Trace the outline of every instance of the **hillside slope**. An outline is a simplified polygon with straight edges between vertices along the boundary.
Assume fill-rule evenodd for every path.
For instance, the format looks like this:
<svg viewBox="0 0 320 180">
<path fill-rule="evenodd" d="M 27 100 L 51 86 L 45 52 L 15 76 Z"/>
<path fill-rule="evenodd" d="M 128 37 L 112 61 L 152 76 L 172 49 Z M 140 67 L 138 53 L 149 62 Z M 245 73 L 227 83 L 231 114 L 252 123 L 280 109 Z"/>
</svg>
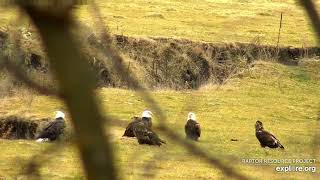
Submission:
<svg viewBox="0 0 320 180">
<path fill-rule="evenodd" d="M 234 0 L 230 1 L 224 0 L 191 0 L 187 1 L 183 0 L 160 0 L 150 1 L 146 0 L 104 1 L 100 0 L 96 2 L 101 10 L 103 17 L 111 32 L 117 34 L 123 34 L 133 36 L 155 36 L 183 38 L 208 42 L 251 42 L 256 38 L 267 44 L 276 45 L 281 11 L 283 14 L 283 24 L 280 45 L 290 45 L 298 47 L 305 46 L 312 46 L 316 45 L 314 34 L 309 25 L 309 22 L 302 9 L 294 0 L 260 0 L 252 1 Z M 87 7 L 82 7 L 77 15 L 81 21 L 88 23 L 91 21 L 88 17 Z M 320 3 L 316 2 L 319 8 Z"/>
<path fill-rule="evenodd" d="M 109 1 L 97 0 L 97 6 L 101 9 L 102 17 L 111 33 L 132 36 L 149 37 L 162 37 L 183 38 L 197 41 L 214 42 L 251 42 L 257 38 L 265 44 L 276 45 L 277 41 L 280 17 L 281 11 L 283 14 L 283 24 L 280 42 L 281 45 L 291 45 L 296 47 L 307 46 L 315 46 L 316 42 L 308 20 L 301 7 L 298 6 L 295 0 L 257 0 L 253 1 L 235 0 L 230 1 L 222 0 L 155 0 L 151 1 L 147 0 L 111 0 Z M 12 9 L 8 10 L 0 7 L 0 28 L 18 20 L 28 26 L 29 22 L 25 20 L 21 21 L 21 16 L 17 17 L 17 12 Z M 82 22 L 92 27 L 92 19 L 87 5 L 79 6 L 75 16 Z M 319 1 L 315 1 L 319 7 Z"/>
</svg>

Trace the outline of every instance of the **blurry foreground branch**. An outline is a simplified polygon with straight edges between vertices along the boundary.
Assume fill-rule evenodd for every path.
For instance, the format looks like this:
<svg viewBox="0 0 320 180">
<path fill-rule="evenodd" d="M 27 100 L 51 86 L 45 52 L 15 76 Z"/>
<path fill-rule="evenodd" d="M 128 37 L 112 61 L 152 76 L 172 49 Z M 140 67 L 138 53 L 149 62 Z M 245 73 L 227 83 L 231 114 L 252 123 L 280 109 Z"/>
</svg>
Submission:
<svg viewBox="0 0 320 180">
<path fill-rule="evenodd" d="M 71 16 L 70 7 L 53 14 L 52 9 L 41 9 L 27 3 L 20 3 L 20 7 L 29 15 L 39 32 L 48 55 L 52 70 L 55 74 L 65 98 L 64 99 L 72 118 L 76 136 L 76 141 L 78 146 L 85 170 L 88 179 L 102 180 L 109 179 L 117 179 L 116 173 L 114 165 L 111 146 L 104 132 L 103 123 L 103 119 L 98 108 L 94 93 L 95 82 L 92 73 L 89 69 L 88 61 L 82 56 L 76 43 L 70 31 L 73 23 Z"/>
<path fill-rule="evenodd" d="M 123 81 L 127 81 L 128 86 L 133 89 L 137 90 L 137 92 L 151 108 L 155 113 L 156 117 L 157 115 L 159 119 L 160 128 L 159 129 L 169 137 L 171 137 L 174 141 L 183 146 L 186 147 L 189 152 L 205 159 L 209 163 L 214 166 L 220 169 L 226 175 L 234 178 L 243 180 L 247 178 L 232 168 L 224 164 L 217 158 L 211 156 L 202 149 L 176 134 L 174 131 L 166 126 L 166 117 L 163 113 L 160 106 L 158 104 L 151 96 L 149 92 L 143 87 L 141 85 L 137 79 L 131 74 L 126 70 L 123 59 L 112 45 L 112 38 L 110 34 L 105 30 L 103 20 L 99 10 L 95 3 L 92 3 L 92 7 L 91 12 L 93 13 L 95 22 L 95 26 L 99 29 L 101 37 L 101 47 L 97 47 L 98 49 L 102 49 L 104 54 L 108 59 L 112 61 L 114 69 L 116 70 L 121 77 Z"/>
<path fill-rule="evenodd" d="M 317 34 L 317 40 L 319 46 L 320 44 L 320 17 L 316 9 L 316 7 L 312 0 L 299 0 L 300 4 L 303 6 L 307 13 Z"/>
<path fill-rule="evenodd" d="M 71 114 L 77 137 L 77 142 L 87 175 L 88 179 L 116 179 L 114 164 L 110 145 L 105 136 L 102 128 L 103 121 L 98 108 L 93 92 L 94 86 L 92 73 L 88 70 L 89 64 L 82 56 L 70 32 L 71 27 L 73 23 L 69 9 L 62 11 L 58 14 L 54 14 L 42 10 L 27 4 L 20 5 L 31 18 L 41 34 L 42 39 L 46 47 L 53 71 L 56 72 L 57 78 L 64 94 L 65 100 Z M 205 159 L 211 164 L 222 170 L 226 175 L 240 179 L 247 179 L 236 171 L 225 165 L 217 158 L 211 157 L 204 151 L 195 145 L 178 136 L 165 125 L 166 119 L 160 107 L 145 89 L 139 83 L 135 78 L 128 74 L 123 63 L 123 59 L 112 46 L 112 37 L 103 29 L 105 28 L 99 25 L 101 32 L 101 37 L 104 53 L 113 63 L 115 69 L 121 75 L 122 79 L 128 81 L 128 85 L 138 90 L 138 92 L 157 114 L 160 120 L 160 130 L 177 142 L 187 148 L 190 152 L 199 156 Z M 317 39 L 320 45 L 320 19 L 313 2 L 310 0 L 300 0 L 301 5 L 305 8 L 313 24 L 318 36 Z M 94 4 L 93 6 L 96 17 L 95 20 L 99 20 L 96 24 L 104 24 L 97 8 Z M 31 86 L 27 79 L 26 79 L 17 71 L 14 75 Z M 6 66 L 10 68 L 10 64 Z"/>
<path fill-rule="evenodd" d="M 317 11 L 316 6 L 313 2 L 312 0 L 299 0 L 300 3 L 304 8 L 308 15 L 311 20 L 313 27 L 317 34 L 317 38 L 318 46 L 320 46 L 320 17 Z M 318 117 L 315 129 L 314 142 L 314 153 L 315 157 L 317 157 L 319 156 L 320 136 L 320 112 L 319 110 Z M 317 173 L 316 173 L 317 175 L 319 174 Z"/>
</svg>

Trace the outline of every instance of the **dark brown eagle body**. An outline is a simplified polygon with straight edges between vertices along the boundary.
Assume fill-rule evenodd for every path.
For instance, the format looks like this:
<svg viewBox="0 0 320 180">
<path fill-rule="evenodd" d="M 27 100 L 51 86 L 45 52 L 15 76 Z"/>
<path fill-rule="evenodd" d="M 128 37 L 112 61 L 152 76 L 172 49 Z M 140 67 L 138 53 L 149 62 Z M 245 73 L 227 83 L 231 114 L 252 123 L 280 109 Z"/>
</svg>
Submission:
<svg viewBox="0 0 320 180">
<path fill-rule="evenodd" d="M 201 130 L 200 125 L 197 121 L 189 119 L 185 125 L 185 128 L 186 138 L 197 141 L 201 134 Z"/>
<path fill-rule="evenodd" d="M 142 121 L 142 119 L 138 117 L 136 117 L 136 116 L 132 118 L 132 122 L 130 122 L 126 128 L 125 132 L 124 132 L 123 136 L 131 137 L 135 137 L 134 133 L 133 132 L 133 128 L 135 124 L 141 121 Z"/>
<path fill-rule="evenodd" d="M 125 132 L 124 132 L 123 136 L 131 137 L 135 137 L 134 132 L 134 127 L 137 123 L 142 122 L 149 128 L 151 129 L 152 125 L 152 121 L 151 118 L 142 117 L 144 118 L 136 117 L 136 116 L 132 118 L 132 122 L 130 122 L 126 128 Z"/>
<path fill-rule="evenodd" d="M 261 147 L 277 148 L 281 148 L 284 149 L 284 147 L 276 137 L 267 131 L 264 130 L 262 122 L 258 121 L 257 121 L 255 126 L 256 130 L 256 136 L 260 143 Z"/>
<path fill-rule="evenodd" d="M 159 138 L 157 134 L 150 129 L 143 121 L 140 121 L 133 126 L 133 130 L 134 134 L 137 139 L 139 144 L 157 145 L 160 146 L 164 143 L 165 145 L 165 142 Z"/>
</svg>

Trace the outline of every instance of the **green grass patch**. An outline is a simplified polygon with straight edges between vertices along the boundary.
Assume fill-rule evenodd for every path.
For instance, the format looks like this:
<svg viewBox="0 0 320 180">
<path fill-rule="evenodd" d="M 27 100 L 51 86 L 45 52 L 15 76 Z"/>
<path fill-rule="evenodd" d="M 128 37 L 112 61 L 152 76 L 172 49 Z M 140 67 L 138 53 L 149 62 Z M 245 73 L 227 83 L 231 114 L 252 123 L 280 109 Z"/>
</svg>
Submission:
<svg viewBox="0 0 320 180">
<path fill-rule="evenodd" d="M 320 92 L 318 90 L 320 83 L 313 78 L 315 74 L 304 66 L 285 66 L 277 63 L 263 62 L 257 62 L 253 68 L 233 79 L 223 86 L 207 85 L 196 91 L 174 91 L 162 90 L 151 92 L 153 96 L 162 108 L 167 118 L 167 125 L 184 137 L 184 126 L 188 111 L 194 111 L 199 119 L 203 133 L 197 145 L 213 155 L 222 159 L 224 163 L 231 166 L 254 179 L 295 179 L 316 179 L 315 174 L 310 172 L 298 173 L 275 173 L 275 165 L 246 165 L 240 162 L 242 158 L 287 159 L 315 158 L 320 156 L 314 153 L 314 138 L 317 116 L 319 109 Z M 125 179 L 137 179 L 154 177 L 158 179 L 220 179 L 224 177 L 221 171 L 208 165 L 204 160 L 188 153 L 186 149 L 163 135 L 159 135 L 168 142 L 165 146 L 157 147 L 139 145 L 135 139 L 121 137 L 124 131 L 124 127 L 113 126 L 110 130 L 109 134 L 112 140 L 115 154 L 116 164 L 120 176 Z M 18 140 L 14 141 L 0 140 L 0 146 L 2 150 L 0 157 L 0 177 L 16 178 L 24 167 L 24 163 L 32 156 L 40 153 L 51 144 L 41 144 L 31 141 Z M 106 88 L 97 91 L 103 112 L 128 122 L 133 115 L 140 115 L 141 111 L 150 107 L 133 91 L 127 90 Z M 40 168 L 44 179 L 84 179 L 82 168 L 76 148 L 72 145 L 67 145 L 53 151 L 49 161 L 45 161 Z M 46 117 L 51 116 L 53 112 L 64 107 L 59 101 L 45 96 L 34 96 L 31 103 L 19 97 L 3 99 L 0 108 L 1 114 L 34 114 L 40 117 Z M 285 151 L 266 149 L 261 148 L 255 136 L 254 124 L 258 119 L 263 122 L 267 130 L 274 133 L 285 147 Z M 154 118 L 155 126 L 161 120 Z M 69 122 L 71 116 L 67 115 L 67 119 Z M 238 141 L 231 141 L 231 139 L 238 139 Z M 50 153 L 43 155 L 50 157 Z M 320 167 L 319 160 L 316 165 Z"/>
<path fill-rule="evenodd" d="M 147 0 L 112 0 L 108 1 L 98 0 L 96 2 L 102 14 L 103 19 L 110 32 L 116 34 L 122 34 L 130 36 L 150 37 L 161 37 L 184 38 L 197 41 L 216 42 L 250 42 L 257 38 L 264 44 L 276 45 L 281 11 L 283 14 L 283 26 L 280 41 L 280 45 L 290 45 L 298 47 L 305 46 L 312 46 L 316 45 L 316 39 L 307 16 L 295 0 L 277 0 L 273 1 L 265 0 L 248 1 L 238 0 L 191 0 L 187 1 L 183 0 L 155 0 L 151 1 Z M 91 26 L 93 21 L 87 4 L 78 8 L 75 15 L 80 21 Z M 1 15 L 0 20 L 1 26 L 7 25 L 9 21 L 16 22 L 16 10 L 0 8 Z M 319 2 L 316 3 L 319 8 Z M 29 23 L 25 21 L 26 26 Z"/>
</svg>

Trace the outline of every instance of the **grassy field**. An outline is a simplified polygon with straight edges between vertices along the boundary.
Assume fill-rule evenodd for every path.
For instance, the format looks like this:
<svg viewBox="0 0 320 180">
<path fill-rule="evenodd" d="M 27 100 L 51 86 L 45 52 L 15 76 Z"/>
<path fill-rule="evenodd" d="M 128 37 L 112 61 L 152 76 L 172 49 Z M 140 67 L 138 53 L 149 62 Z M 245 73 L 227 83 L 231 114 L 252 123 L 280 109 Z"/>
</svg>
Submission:
<svg viewBox="0 0 320 180">
<path fill-rule="evenodd" d="M 147 0 L 111 0 L 109 1 L 97 0 L 97 4 L 101 11 L 104 20 L 111 33 L 133 36 L 142 36 L 184 38 L 198 41 L 215 42 L 251 42 L 258 37 L 263 44 L 276 45 L 281 11 L 283 14 L 283 26 L 281 34 L 280 45 L 289 45 L 298 47 L 305 46 L 314 46 L 316 42 L 307 17 L 301 7 L 297 5 L 295 0 L 258 0 L 254 1 L 232 0 L 155 0 L 151 1 Z M 80 21 L 92 26 L 92 19 L 87 5 L 78 8 L 76 15 Z M 0 20 L 0 26 L 4 27 L 11 20 L 15 22 L 15 16 L 16 12 L 13 10 L 7 10 L 0 8 L 1 13 Z M 320 4 L 317 0 L 318 8 Z"/>
<path fill-rule="evenodd" d="M 256 62 L 255 66 L 227 82 L 227 84 L 220 87 L 209 84 L 195 91 L 182 91 L 160 90 L 152 92 L 152 95 L 160 105 L 168 118 L 167 125 L 184 137 L 184 126 L 188 111 L 195 111 L 202 128 L 202 137 L 196 144 L 214 156 L 220 157 L 223 162 L 253 179 L 317 179 L 318 173 L 305 172 L 287 173 L 278 173 L 274 170 L 277 165 L 248 165 L 240 162 L 244 158 L 285 159 L 317 158 L 316 168 L 320 167 L 320 155 L 314 153 L 314 137 L 320 105 L 319 76 L 320 62 L 311 60 L 296 66 L 287 66 L 270 62 Z M 308 20 L 303 11 L 293 0 L 258 0 L 254 1 L 234 0 L 152 0 L 113 0 L 107 1 L 97 0 L 97 4 L 111 33 L 139 37 L 162 37 L 183 38 L 197 41 L 216 42 L 249 42 L 259 38 L 263 44 L 276 45 L 279 24 L 280 12 L 284 15 L 280 44 L 299 47 L 316 45 L 315 37 Z M 116 163 L 120 177 L 124 179 L 210 179 L 226 179 L 221 171 L 209 165 L 202 159 L 188 153 L 186 149 L 162 134 L 159 135 L 167 141 L 167 145 L 156 147 L 139 145 L 135 139 L 121 137 L 126 126 L 112 126 L 108 134 L 112 139 Z M 54 143 L 37 144 L 33 141 L 0 139 L 0 179 L 17 179 L 25 169 L 25 164 L 32 156 L 43 162 L 40 170 L 44 179 L 84 179 L 81 163 L 76 148 L 71 143 L 55 147 Z M 35 95 L 29 92 L 21 91 L 14 96 L 0 99 L 0 115 L 5 116 L 9 114 L 38 117 L 51 117 L 56 110 L 65 110 L 64 106 L 59 100 L 45 96 Z M 143 109 L 149 108 L 134 91 L 106 88 L 97 91 L 103 112 L 128 123 L 133 115 L 139 115 Z M 261 148 L 255 136 L 254 124 L 258 119 L 264 123 L 266 129 L 274 133 L 285 147 L 284 151 Z M 17 10 L 0 7 L 0 30 L 16 20 Z M 89 6 L 80 6 L 75 13 L 81 22 L 93 26 L 89 11 Z M 23 18 L 19 18 L 22 26 L 29 23 Z M 54 146 L 51 153 L 45 152 L 50 146 Z M 70 128 L 70 116 L 67 114 L 67 122 Z M 302 166 L 314 166 L 314 164 L 298 164 Z M 153 122 L 156 126 L 159 119 L 155 118 Z M 319 8 L 320 2 L 316 2 Z"/>
<path fill-rule="evenodd" d="M 229 81 L 226 85 L 219 87 L 208 85 L 196 91 L 175 91 L 163 90 L 152 92 L 152 95 L 162 107 L 168 119 L 167 125 L 183 136 L 187 113 L 192 110 L 196 113 L 201 124 L 203 134 L 197 145 L 213 155 L 221 158 L 226 164 L 231 166 L 254 179 L 316 179 L 316 174 L 311 172 L 281 173 L 275 173 L 275 165 L 248 165 L 241 163 L 241 158 L 291 159 L 314 158 L 318 157 L 317 167 L 319 168 L 319 154 L 314 154 L 313 144 L 320 97 L 319 86 L 319 76 L 314 65 L 303 64 L 299 66 L 287 66 L 269 62 L 257 62 L 252 69 Z M 204 160 L 189 154 L 187 150 L 161 134 L 167 142 L 167 146 L 155 147 L 139 145 L 135 139 L 121 137 L 125 127 L 113 126 L 109 134 L 113 142 L 117 168 L 121 172 L 120 176 L 125 179 L 150 179 L 154 174 L 155 179 L 222 179 L 223 175 L 221 171 L 206 164 Z M 1 152 L 0 157 L 0 178 L 13 179 L 18 176 L 28 158 L 43 153 L 44 157 L 49 157 L 49 161 L 45 160 L 41 168 L 41 173 L 45 179 L 84 179 L 77 151 L 73 145 L 65 145 L 61 147 L 53 148 L 52 154 L 41 152 L 53 144 L 38 144 L 33 141 L 19 140 L 12 141 L 0 139 Z M 133 115 L 139 115 L 142 110 L 149 107 L 133 91 L 117 89 L 103 89 L 98 91 L 103 111 L 113 116 L 128 122 Z M 45 96 L 25 95 L 21 94 L 11 98 L 1 99 L 0 104 L 0 115 L 13 114 L 22 114 L 43 117 L 51 116 L 55 110 L 63 109 L 63 105 L 57 100 Z M 286 148 L 284 151 L 261 148 L 255 136 L 254 123 L 258 119 L 264 122 L 265 128 L 275 134 Z M 230 141 L 233 137 L 239 141 Z M 299 164 L 301 165 L 312 166 L 311 164 Z M 154 119 L 155 124 L 160 120 Z M 319 61 L 315 61 L 315 63 L 319 66 Z"/>
</svg>

